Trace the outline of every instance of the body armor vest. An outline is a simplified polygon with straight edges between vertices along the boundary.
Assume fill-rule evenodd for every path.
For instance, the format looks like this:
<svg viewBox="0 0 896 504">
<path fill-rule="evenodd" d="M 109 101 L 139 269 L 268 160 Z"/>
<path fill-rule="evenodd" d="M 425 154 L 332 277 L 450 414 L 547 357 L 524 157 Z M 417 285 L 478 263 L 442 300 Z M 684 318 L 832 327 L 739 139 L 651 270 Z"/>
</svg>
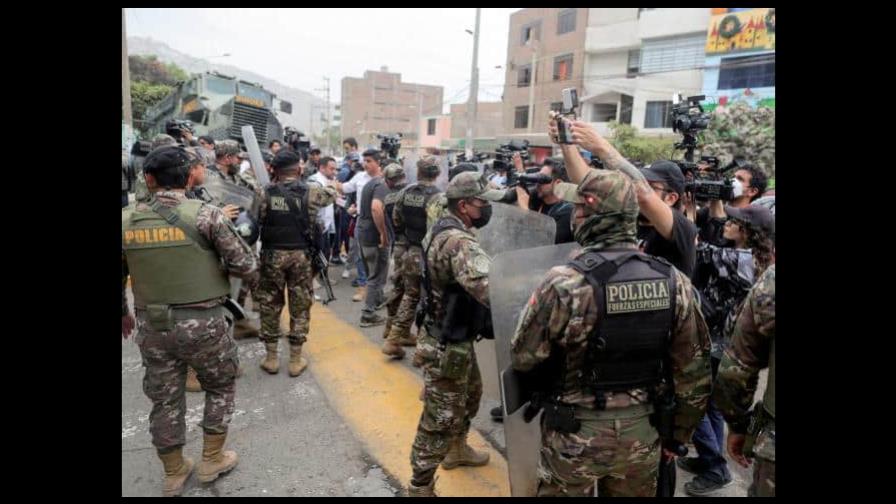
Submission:
<svg viewBox="0 0 896 504">
<path fill-rule="evenodd" d="M 404 220 L 405 232 L 409 244 L 419 246 L 421 245 L 427 231 L 427 218 L 426 207 L 432 197 L 443 191 L 432 185 L 415 184 L 406 188 L 402 203 L 402 216 Z"/>
<path fill-rule="evenodd" d="M 262 249 L 294 250 L 307 249 L 309 245 L 307 237 L 310 227 L 308 204 L 308 188 L 306 184 L 299 180 L 290 181 L 269 185 L 265 190 L 265 196 L 267 200 L 267 210 L 261 231 Z"/>
</svg>

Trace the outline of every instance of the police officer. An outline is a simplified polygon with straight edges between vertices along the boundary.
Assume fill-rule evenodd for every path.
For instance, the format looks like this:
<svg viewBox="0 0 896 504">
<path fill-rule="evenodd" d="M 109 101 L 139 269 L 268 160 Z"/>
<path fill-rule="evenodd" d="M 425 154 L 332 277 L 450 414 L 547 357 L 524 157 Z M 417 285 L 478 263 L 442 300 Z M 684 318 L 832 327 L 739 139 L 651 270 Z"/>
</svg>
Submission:
<svg viewBox="0 0 896 504">
<path fill-rule="evenodd" d="M 704 410 L 710 392 L 709 337 L 690 280 L 667 261 L 640 253 L 636 244 L 636 223 L 639 210 L 633 184 L 618 171 L 590 170 L 580 185 L 559 184 L 556 195 L 575 204 L 574 237 L 585 251 L 567 265 L 552 268 L 529 298 L 512 341 L 512 363 L 515 370 L 531 373 L 536 382 L 548 385 L 543 393 L 542 442 L 539 470 L 538 496 L 655 496 L 661 444 L 657 430 L 652 427 L 653 399 L 661 395 L 660 383 L 670 376 L 678 406 L 675 412 L 674 439 L 663 440 L 663 447 L 687 443 Z"/>
<path fill-rule="evenodd" d="M 728 452 L 732 459 L 744 467 L 751 465 L 747 457 L 755 458 L 753 482 L 748 492 L 749 496 L 766 497 L 775 497 L 775 265 L 771 265 L 752 288 L 735 323 L 731 343 L 723 355 L 712 398 L 730 426 L 727 440 Z M 750 413 L 759 373 L 762 368 L 768 368 L 767 386 L 761 402 Z"/>
<path fill-rule="evenodd" d="M 267 373 L 276 374 L 279 370 L 278 345 L 280 334 L 280 316 L 284 303 L 284 288 L 288 289 L 290 324 L 289 341 L 290 347 L 289 374 L 293 377 L 299 376 L 308 364 L 301 356 L 302 344 L 306 341 L 310 322 L 310 309 L 312 302 L 312 269 L 308 251 L 311 240 L 317 239 L 312 232 L 312 225 L 317 219 L 318 209 L 335 202 L 336 190 L 332 187 L 308 186 L 301 179 L 300 156 L 288 149 L 281 149 L 271 163 L 277 175 L 277 182 L 267 186 L 260 208 L 261 246 L 261 277 L 257 291 L 257 298 L 260 307 L 261 323 L 260 339 L 265 345 L 267 354 L 261 366 Z"/>
<path fill-rule="evenodd" d="M 447 213 L 429 230 L 422 243 L 426 272 L 427 307 L 424 325 L 419 331 L 418 352 L 423 362 L 424 376 L 424 405 L 411 453 L 413 476 L 408 489 L 409 496 L 433 496 L 434 475 L 440 463 L 444 469 L 452 469 L 460 465 L 479 466 L 487 464 L 489 457 L 487 453 L 476 452 L 466 442 L 471 420 L 477 413 L 482 392 L 482 383 L 472 341 L 482 333 L 468 322 L 489 319 L 488 275 L 491 260 L 480 247 L 470 228 L 483 228 L 491 217 L 491 202 L 499 200 L 504 193 L 488 188 L 477 173 L 462 173 L 449 183 L 446 191 Z M 449 304 L 467 308 L 450 313 L 446 309 Z"/>
<path fill-rule="evenodd" d="M 388 338 L 392 321 L 397 312 L 405 292 L 402 274 L 402 262 L 407 250 L 407 239 L 405 235 L 396 233 L 394 226 L 393 212 L 396 203 L 406 185 L 404 169 L 400 164 L 393 163 L 387 165 L 384 171 L 384 179 L 389 191 L 384 200 L 384 214 L 392 248 L 391 260 L 394 267 L 390 269 L 389 281 L 392 285 L 392 289 L 388 298 L 383 304 L 387 309 L 387 319 L 382 338 Z"/>
<path fill-rule="evenodd" d="M 416 339 L 410 336 L 410 329 L 415 317 L 415 311 L 420 300 L 422 256 L 422 241 L 428 229 L 427 222 L 427 206 L 434 196 L 443 192 L 433 185 L 440 172 L 438 161 L 434 156 L 426 156 L 417 161 L 417 176 L 418 182 L 407 187 L 399 196 L 392 213 L 396 236 L 407 241 L 407 250 L 401 259 L 396 256 L 395 268 L 400 271 L 405 293 L 394 313 L 390 307 L 388 314 L 386 340 L 382 349 L 382 353 L 402 359 L 405 353 L 401 347 L 405 345 L 416 346 Z"/>
<path fill-rule="evenodd" d="M 251 189 L 256 194 L 251 209 L 246 209 L 254 219 L 258 216 L 258 208 L 261 201 L 264 197 L 262 190 L 258 187 L 257 183 L 244 174 L 240 173 L 241 162 L 239 145 L 236 141 L 228 139 L 217 142 L 215 146 L 216 162 L 214 166 L 209 167 L 209 171 L 213 174 L 233 184 Z"/>
<path fill-rule="evenodd" d="M 143 169 L 137 175 L 135 185 L 135 202 L 148 201 L 150 197 L 150 189 L 147 184 Z M 151 142 L 150 153 L 160 147 L 171 145 L 176 145 L 177 141 L 169 135 L 165 134 L 156 134 Z"/>
<path fill-rule="evenodd" d="M 182 146 L 166 146 L 149 153 L 144 166 L 147 182 L 152 191 L 150 200 L 122 210 L 122 334 L 126 338 L 134 328 L 134 319 L 129 313 L 124 291 L 128 276 L 132 278 L 137 330 L 136 340 L 145 366 L 144 391 L 153 404 L 149 419 L 152 441 L 163 464 L 165 475 L 163 492 L 167 496 L 179 495 L 193 468 L 192 460 L 183 457 L 186 405 L 184 387 L 188 365 L 196 369 L 207 398 L 202 425 L 204 432 L 203 458 L 197 469 L 200 482 L 210 482 L 237 465 L 237 454 L 232 451 L 223 451 L 229 421 L 234 411 L 235 380 L 238 366 L 237 347 L 231 335 L 232 319 L 223 306 L 229 292 L 228 273 L 247 279 L 257 274 L 257 264 L 253 255 L 221 210 L 198 200 L 188 200 L 184 195 L 191 158 Z"/>
</svg>

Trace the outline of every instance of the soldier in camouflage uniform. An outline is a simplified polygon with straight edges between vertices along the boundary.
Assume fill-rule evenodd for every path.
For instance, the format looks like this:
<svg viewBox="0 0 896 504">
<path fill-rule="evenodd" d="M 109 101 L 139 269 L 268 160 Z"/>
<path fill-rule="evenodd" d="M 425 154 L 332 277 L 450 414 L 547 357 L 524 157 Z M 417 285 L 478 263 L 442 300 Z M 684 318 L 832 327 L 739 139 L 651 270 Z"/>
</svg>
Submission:
<svg viewBox="0 0 896 504">
<path fill-rule="evenodd" d="M 337 192 L 333 187 L 309 186 L 300 180 L 301 171 L 299 155 L 290 150 L 282 150 L 271 160 L 279 181 L 265 188 L 265 196 L 261 203 L 259 221 L 261 232 L 261 278 L 256 292 L 261 314 L 261 326 L 260 339 L 265 344 L 267 355 L 260 367 L 269 373 L 275 374 L 279 371 L 278 344 L 280 336 L 280 315 L 284 305 L 284 287 L 288 290 L 290 329 L 288 336 L 290 347 L 289 374 L 293 377 L 299 376 L 308 364 L 301 355 L 302 345 L 306 341 L 310 323 L 310 310 L 313 294 L 311 261 L 308 255 L 309 242 L 318 238 L 312 236 L 311 227 L 317 219 L 318 210 L 335 202 Z"/>
<path fill-rule="evenodd" d="M 438 161 L 434 156 L 425 156 L 417 162 L 417 183 L 407 187 L 399 196 L 392 214 L 397 236 L 402 236 L 407 242 L 407 252 L 400 263 L 396 262 L 396 269 L 400 269 L 405 292 L 394 312 L 390 310 L 387 325 L 390 329 L 381 352 L 401 359 L 406 354 L 401 347 L 405 345 L 411 346 L 416 345 L 416 339 L 410 336 L 410 330 L 421 295 L 422 241 L 429 229 L 427 207 L 442 192 L 433 185 L 440 172 Z"/>
<path fill-rule="evenodd" d="M 450 182 L 446 190 L 447 212 L 426 235 L 422 243 L 430 289 L 426 292 L 428 308 L 425 325 L 419 330 L 418 351 L 423 362 L 424 380 L 424 405 L 411 453 L 413 476 L 408 491 L 410 496 L 433 496 L 434 476 L 440 463 L 445 470 L 462 465 L 479 466 L 488 463 L 488 454 L 474 451 L 466 442 L 471 420 L 477 413 L 482 392 L 482 383 L 473 345 L 473 335 L 463 342 L 440 341 L 440 322 L 446 319 L 464 320 L 470 313 L 448 314 L 445 304 L 449 291 L 465 297 L 468 301 L 488 308 L 488 276 L 491 260 L 480 247 L 475 236 L 469 229 L 473 227 L 480 228 L 486 225 L 491 216 L 491 201 L 496 201 L 502 196 L 501 192 L 488 189 L 477 173 L 462 173 Z"/>
<path fill-rule="evenodd" d="M 775 497 L 775 280 L 775 265 L 771 265 L 752 288 L 736 321 L 730 346 L 726 349 L 720 365 L 713 393 L 713 400 L 729 424 L 728 451 L 733 460 L 745 467 L 749 466 L 748 456 L 755 458 L 753 482 L 749 490 L 749 496 L 766 497 Z M 761 402 L 750 412 L 757 384 L 759 371 L 768 367 L 767 387 Z"/>
<path fill-rule="evenodd" d="M 384 178 L 389 189 L 389 193 L 384 200 L 384 214 L 392 248 L 391 259 L 393 265 L 390 269 L 389 283 L 393 286 L 388 297 L 383 304 L 387 309 L 387 318 L 383 333 L 383 339 L 388 338 L 392 322 L 396 314 L 405 293 L 404 283 L 402 277 L 402 262 L 407 250 L 407 239 L 405 235 L 396 231 L 392 214 L 396 203 L 406 186 L 404 168 L 395 162 L 385 167 L 384 172 Z"/>
<path fill-rule="evenodd" d="M 710 391 L 709 336 L 689 279 L 666 261 L 638 252 L 636 242 L 638 207 L 633 184 L 619 172 L 590 169 L 580 185 L 560 184 L 555 194 L 575 204 L 574 237 L 585 249 L 571 264 L 552 268 L 530 297 L 511 343 L 513 367 L 518 371 L 536 373 L 540 382 L 553 384 L 544 405 L 538 496 L 655 496 L 661 448 L 658 432 L 651 422 L 654 395 L 662 377 L 660 368 L 670 366 L 676 402 L 674 441 L 685 444 L 702 416 Z M 549 411 L 564 413 L 579 423 L 579 427 L 563 430 Z M 602 296 L 607 306 L 597 306 Z"/>
<path fill-rule="evenodd" d="M 179 495 L 193 468 L 193 462 L 181 455 L 185 440 L 185 383 L 188 365 L 196 369 L 206 397 L 202 426 L 204 433 L 203 458 L 198 467 L 200 481 L 209 482 L 236 466 L 237 457 L 234 451 L 222 451 L 234 408 L 235 381 L 238 365 L 237 347 L 231 335 L 232 318 L 222 305 L 229 291 L 228 273 L 247 279 L 257 274 L 256 260 L 231 223 L 218 208 L 197 200 L 188 200 L 184 194 L 189 168 L 195 161 L 182 146 L 165 146 L 151 152 L 144 165 L 149 188 L 153 188 L 150 198 L 122 210 L 122 333 L 126 337 L 133 328 L 134 320 L 129 313 L 124 291 L 128 276 L 132 278 L 137 330 L 136 342 L 140 349 L 145 369 L 144 391 L 153 403 L 150 419 L 151 439 L 165 470 L 164 491 L 165 496 Z"/>
</svg>

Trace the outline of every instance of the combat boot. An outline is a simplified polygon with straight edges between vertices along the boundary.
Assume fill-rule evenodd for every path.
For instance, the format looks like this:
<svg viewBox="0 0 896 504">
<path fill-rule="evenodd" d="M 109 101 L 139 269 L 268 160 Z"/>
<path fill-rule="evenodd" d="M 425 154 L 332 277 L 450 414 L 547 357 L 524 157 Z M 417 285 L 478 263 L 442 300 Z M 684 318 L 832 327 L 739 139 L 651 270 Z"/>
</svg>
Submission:
<svg viewBox="0 0 896 504">
<path fill-rule="evenodd" d="M 163 464 L 165 476 L 164 478 L 163 495 L 166 497 L 171 497 L 178 496 L 182 493 L 184 485 L 192 472 L 195 463 L 189 458 L 182 457 L 182 447 L 178 447 L 169 453 L 164 454 L 156 452 Z"/>
<path fill-rule="evenodd" d="M 196 372 L 192 367 L 188 366 L 187 372 L 186 385 L 186 390 L 189 392 L 198 392 L 202 391 L 201 385 L 198 380 Z"/>
<path fill-rule="evenodd" d="M 302 344 L 297 345 L 290 345 L 290 358 L 288 368 L 289 375 L 292 377 L 297 377 L 302 373 L 307 366 L 307 361 L 301 356 L 302 352 Z"/>
<path fill-rule="evenodd" d="M 387 339 L 382 348 L 381 349 L 382 353 L 396 359 L 401 359 L 405 356 L 405 352 L 403 348 L 398 344 L 395 341 Z"/>
<path fill-rule="evenodd" d="M 383 333 L 382 335 L 383 339 L 388 339 L 392 324 L 392 316 L 388 316 L 386 320 L 386 322 Z"/>
<path fill-rule="evenodd" d="M 366 297 L 366 293 L 367 287 L 365 286 L 360 286 L 356 288 L 356 293 L 353 295 L 352 300 L 354 302 L 359 302 L 363 301 Z"/>
<path fill-rule="evenodd" d="M 230 450 L 224 451 L 223 447 L 226 440 L 227 434 L 213 434 L 205 433 L 202 460 L 198 466 L 198 480 L 203 483 L 208 483 L 217 479 L 220 475 L 229 472 L 237 465 L 238 459 L 236 452 Z"/>
<path fill-rule="evenodd" d="M 417 486 L 412 483 L 409 483 L 408 488 L 408 497 L 438 497 L 434 492 L 435 479 L 427 485 L 423 486 Z"/>
<path fill-rule="evenodd" d="M 261 365 L 262 369 L 271 374 L 277 374 L 279 370 L 279 363 L 278 350 L 279 340 L 271 343 L 265 343 L 265 347 L 267 351 L 267 355 Z"/>
<path fill-rule="evenodd" d="M 477 452 L 467 444 L 465 438 L 459 438 L 452 442 L 452 443 L 446 456 L 441 464 L 442 468 L 448 470 L 461 466 L 482 466 L 487 464 L 490 457 L 487 452 Z"/>
<path fill-rule="evenodd" d="M 408 334 L 397 339 L 396 343 L 402 346 L 416 346 L 417 342 L 417 338 L 413 335 Z"/>
<path fill-rule="evenodd" d="M 422 354 L 418 351 L 415 351 L 414 355 L 412 359 L 412 365 L 415 367 L 422 367 L 423 363 L 423 358 Z"/>
</svg>

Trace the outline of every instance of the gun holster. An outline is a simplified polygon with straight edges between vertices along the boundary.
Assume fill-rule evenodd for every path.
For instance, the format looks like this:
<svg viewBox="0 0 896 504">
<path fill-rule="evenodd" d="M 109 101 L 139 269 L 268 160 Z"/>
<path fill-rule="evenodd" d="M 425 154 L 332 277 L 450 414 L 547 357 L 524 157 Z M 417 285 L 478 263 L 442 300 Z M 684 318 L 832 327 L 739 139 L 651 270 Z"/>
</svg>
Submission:
<svg viewBox="0 0 896 504">
<path fill-rule="evenodd" d="M 174 321 L 172 309 L 170 305 L 160 304 L 150 304 L 146 306 L 147 318 L 151 327 L 157 331 L 169 331 L 174 329 Z"/>
</svg>

